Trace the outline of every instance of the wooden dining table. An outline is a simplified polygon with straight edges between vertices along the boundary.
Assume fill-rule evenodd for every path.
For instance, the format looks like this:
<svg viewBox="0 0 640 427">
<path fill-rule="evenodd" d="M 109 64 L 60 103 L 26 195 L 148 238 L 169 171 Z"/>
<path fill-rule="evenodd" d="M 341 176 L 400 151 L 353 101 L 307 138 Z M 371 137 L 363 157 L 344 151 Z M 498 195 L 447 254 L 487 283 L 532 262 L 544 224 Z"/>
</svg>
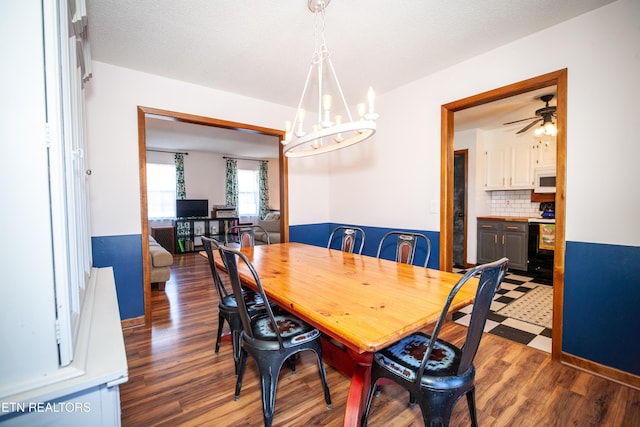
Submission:
<svg viewBox="0 0 640 427">
<path fill-rule="evenodd" d="M 323 334 L 323 355 L 325 362 L 352 377 L 344 417 L 344 426 L 358 426 L 370 383 L 370 372 L 373 353 L 436 321 L 449 293 L 462 275 L 300 243 L 283 243 L 241 248 L 255 268 L 268 298 L 279 306 L 319 329 Z M 477 280 L 460 289 L 449 310 L 455 311 L 474 301 Z M 256 284 L 248 270 L 241 261 L 239 267 L 241 280 L 245 286 L 256 289 Z M 216 265 L 224 270 L 223 262 L 216 255 Z"/>
</svg>

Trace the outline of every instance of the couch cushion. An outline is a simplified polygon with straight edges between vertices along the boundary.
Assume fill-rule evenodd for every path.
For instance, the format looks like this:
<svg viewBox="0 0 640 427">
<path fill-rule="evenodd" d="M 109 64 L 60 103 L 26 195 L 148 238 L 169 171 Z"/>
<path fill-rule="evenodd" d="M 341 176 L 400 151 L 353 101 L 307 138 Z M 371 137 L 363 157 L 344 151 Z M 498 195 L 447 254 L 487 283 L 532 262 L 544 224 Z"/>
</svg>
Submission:
<svg viewBox="0 0 640 427">
<path fill-rule="evenodd" d="M 275 232 L 280 232 L 280 221 L 278 220 L 258 220 L 258 225 L 263 227 L 266 231 L 270 233 Z"/>
<path fill-rule="evenodd" d="M 150 236 L 149 243 L 149 248 L 150 256 L 152 263 L 152 267 L 167 267 L 172 265 L 173 261 L 173 256 L 165 249 L 160 245 Z"/>
<path fill-rule="evenodd" d="M 280 234 L 279 232 L 277 233 L 269 233 L 269 237 L 271 245 L 272 244 L 279 243 L 281 242 L 280 238 Z"/>
<path fill-rule="evenodd" d="M 279 221 L 280 219 L 280 213 L 278 212 L 271 212 L 267 213 L 264 219 L 266 221 Z"/>
<path fill-rule="evenodd" d="M 170 278 L 170 268 L 168 267 L 163 267 L 155 268 L 155 267 L 151 269 L 150 274 L 150 282 L 153 283 L 165 282 L 169 280 Z"/>
</svg>

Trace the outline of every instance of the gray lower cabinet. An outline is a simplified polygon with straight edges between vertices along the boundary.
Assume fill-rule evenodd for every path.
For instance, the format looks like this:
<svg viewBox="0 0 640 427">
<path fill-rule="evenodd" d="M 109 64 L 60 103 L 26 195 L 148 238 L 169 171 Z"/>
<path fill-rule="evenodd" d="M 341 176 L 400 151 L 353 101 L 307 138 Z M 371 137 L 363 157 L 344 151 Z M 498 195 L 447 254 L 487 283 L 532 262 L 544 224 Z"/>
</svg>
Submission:
<svg viewBox="0 0 640 427">
<path fill-rule="evenodd" d="M 523 271 L 527 271 L 528 267 L 528 222 L 495 220 L 478 220 L 478 228 L 477 263 L 482 264 L 494 261 L 504 256 L 509 258 L 509 268 Z"/>
</svg>

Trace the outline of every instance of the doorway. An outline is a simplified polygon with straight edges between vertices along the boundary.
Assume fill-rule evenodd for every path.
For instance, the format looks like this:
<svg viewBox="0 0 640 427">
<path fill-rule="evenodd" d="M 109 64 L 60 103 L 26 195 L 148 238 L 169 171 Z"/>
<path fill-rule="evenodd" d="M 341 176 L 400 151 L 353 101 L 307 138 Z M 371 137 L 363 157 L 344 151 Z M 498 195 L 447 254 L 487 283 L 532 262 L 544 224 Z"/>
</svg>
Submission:
<svg viewBox="0 0 640 427">
<path fill-rule="evenodd" d="M 468 183 L 467 175 L 468 171 L 468 149 L 456 150 L 454 153 L 454 213 L 453 226 L 453 265 L 454 267 L 463 269 L 467 267 L 467 201 L 468 195 L 467 191 Z"/>
<path fill-rule="evenodd" d="M 557 167 L 556 192 L 555 198 L 556 208 L 556 233 L 554 267 L 552 359 L 560 360 L 562 345 L 562 306 L 564 282 L 566 185 L 566 148 L 567 68 L 546 74 L 452 102 L 441 106 L 441 170 L 440 269 L 451 272 L 453 265 L 453 235 L 455 210 L 454 203 L 454 112 L 463 110 L 539 89 L 555 85 L 557 89 L 557 120 L 558 132 L 556 137 L 557 145 L 556 161 Z"/>
<path fill-rule="evenodd" d="M 142 241 L 142 254 L 143 260 L 149 260 L 149 235 L 147 189 L 146 156 L 147 147 L 146 138 L 146 116 L 152 116 L 188 123 L 221 128 L 244 132 L 258 133 L 276 137 L 279 142 L 284 136 L 284 131 L 256 126 L 244 123 L 234 122 L 213 118 L 147 107 L 138 106 L 137 110 L 139 150 L 140 205 L 141 209 Z M 281 223 L 280 227 L 281 241 L 285 242 L 289 240 L 288 228 L 288 167 L 287 158 L 283 154 L 282 145 L 278 143 L 279 149 L 279 182 Z M 144 324 L 150 325 L 152 320 L 150 269 L 148 262 L 143 262 L 144 310 Z M 132 324 L 128 326 L 136 326 Z"/>
</svg>

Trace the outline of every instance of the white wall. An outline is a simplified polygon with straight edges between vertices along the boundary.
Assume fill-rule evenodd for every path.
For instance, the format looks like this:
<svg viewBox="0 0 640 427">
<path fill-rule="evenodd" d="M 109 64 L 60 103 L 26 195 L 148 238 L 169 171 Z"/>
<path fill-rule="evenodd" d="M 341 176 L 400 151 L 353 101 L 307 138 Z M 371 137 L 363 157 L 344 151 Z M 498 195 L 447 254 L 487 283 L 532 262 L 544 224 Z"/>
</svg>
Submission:
<svg viewBox="0 0 640 427">
<path fill-rule="evenodd" d="M 221 154 L 213 153 L 191 151 L 188 156 L 184 156 L 184 173 L 186 194 L 186 198 L 191 199 L 208 199 L 209 209 L 214 205 L 225 205 L 225 189 L 226 161 Z"/>
<path fill-rule="evenodd" d="M 419 80 L 376 98 L 376 105 L 379 111 L 378 130 L 372 141 L 331 155 L 331 216 L 333 220 L 371 225 L 398 226 L 431 230 L 439 230 L 439 216 L 430 211 L 430 202 L 439 200 L 440 122 L 440 105 L 560 69 L 568 68 L 567 177 L 567 240 L 628 245 L 637 245 L 640 241 L 640 228 L 636 225 L 640 212 L 640 193 L 635 187 L 640 180 L 637 160 L 640 156 L 640 122 L 637 116 L 640 87 L 638 80 L 640 73 L 640 3 L 636 0 L 619 1 Z M 602 210 L 593 208 L 597 204 L 616 214 L 616 221 L 607 221 L 607 227 L 593 227 L 603 221 Z M 358 204 L 351 203 L 354 193 Z"/>
<path fill-rule="evenodd" d="M 377 133 L 367 142 L 323 156 L 289 160 L 290 223 L 294 225 L 328 221 L 377 226 L 439 230 L 440 169 L 440 105 L 563 68 L 568 68 L 567 189 L 567 240 L 633 245 L 640 243 L 640 227 L 636 226 L 640 205 L 640 193 L 632 188 L 640 179 L 636 163 L 640 155 L 640 122 L 637 118 L 637 101 L 640 97 L 639 27 L 640 3 L 636 0 L 620 0 L 601 8 L 378 96 L 375 104 L 380 115 Z M 147 74 L 95 62 L 93 79 L 88 88 L 87 109 L 92 176 L 91 187 L 94 235 L 140 233 L 139 207 L 136 104 L 277 128 L 281 128 L 283 118 L 291 117 L 293 109 Z M 600 209 L 593 209 L 595 202 L 616 213 L 616 221 L 609 221 L 607 227 L 593 227 L 603 219 Z"/>
<path fill-rule="evenodd" d="M 141 232 L 140 207 L 137 106 L 151 107 L 216 118 L 276 129 L 283 128 L 284 120 L 294 115 L 295 109 L 254 99 L 94 61 L 93 65 L 93 78 L 86 87 L 87 128 L 90 157 L 88 161 L 92 173 L 90 181 L 92 236 L 137 234 Z M 290 224 L 328 221 L 328 207 L 323 195 L 328 194 L 325 160 L 310 166 L 304 161 L 299 162 L 293 161 L 289 164 L 289 174 L 299 178 L 290 179 L 289 198 L 300 201 L 300 206 L 290 206 Z M 314 194 L 308 192 L 313 188 Z"/>
</svg>

